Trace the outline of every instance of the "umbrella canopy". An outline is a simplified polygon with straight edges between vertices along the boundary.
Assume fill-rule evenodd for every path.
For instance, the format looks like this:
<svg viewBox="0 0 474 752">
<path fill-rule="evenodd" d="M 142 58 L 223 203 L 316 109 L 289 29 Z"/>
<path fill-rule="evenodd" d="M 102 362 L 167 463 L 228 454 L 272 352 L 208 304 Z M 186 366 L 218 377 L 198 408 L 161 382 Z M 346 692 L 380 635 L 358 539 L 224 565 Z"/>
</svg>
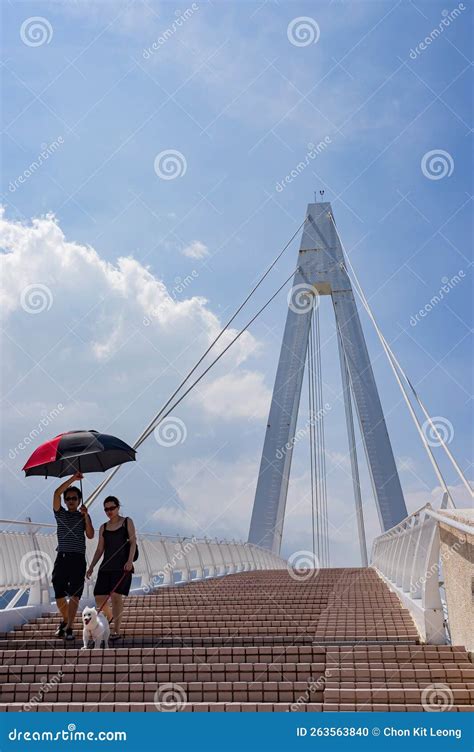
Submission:
<svg viewBox="0 0 474 752">
<path fill-rule="evenodd" d="M 38 475 L 60 477 L 71 475 L 77 473 L 103 472 L 115 466 L 135 460 L 136 456 L 135 450 L 117 437 L 100 433 L 94 430 L 78 430 L 60 434 L 53 439 L 43 444 L 35 450 L 23 467 L 26 476 Z"/>
</svg>

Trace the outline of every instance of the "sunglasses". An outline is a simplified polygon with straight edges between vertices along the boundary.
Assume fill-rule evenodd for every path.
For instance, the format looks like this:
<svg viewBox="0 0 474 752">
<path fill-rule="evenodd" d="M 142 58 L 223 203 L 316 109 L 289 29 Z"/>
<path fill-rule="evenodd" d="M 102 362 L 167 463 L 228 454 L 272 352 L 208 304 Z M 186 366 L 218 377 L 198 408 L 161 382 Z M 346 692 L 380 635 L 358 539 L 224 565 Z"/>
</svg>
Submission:
<svg viewBox="0 0 474 752">
<path fill-rule="evenodd" d="M 117 508 L 117 505 L 113 505 L 115 506 L 104 507 L 104 511 L 106 512 L 110 512 Z"/>
<path fill-rule="evenodd" d="M 72 501 L 78 501 L 79 499 L 79 497 L 77 496 L 68 496 L 70 497 L 65 497 L 65 501 L 67 502 Z"/>
</svg>

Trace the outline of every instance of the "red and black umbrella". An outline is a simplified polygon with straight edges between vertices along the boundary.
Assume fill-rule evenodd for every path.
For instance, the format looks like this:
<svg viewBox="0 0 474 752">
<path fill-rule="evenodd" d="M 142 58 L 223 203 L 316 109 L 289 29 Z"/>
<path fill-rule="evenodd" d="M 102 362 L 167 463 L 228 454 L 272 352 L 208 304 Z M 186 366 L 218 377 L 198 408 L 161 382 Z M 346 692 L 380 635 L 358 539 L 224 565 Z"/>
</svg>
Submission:
<svg viewBox="0 0 474 752">
<path fill-rule="evenodd" d="M 36 449 L 23 467 L 26 476 L 40 475 L 45 476 L 63 477 L 77 473 L 103 472 L 113 467 L 136 459 L 136 453 L 134 449 L 120 439 L 111 435 L 103 434 L 93 430 L 79 430 L 63 433 L 46 442 Z"/>
</svg>

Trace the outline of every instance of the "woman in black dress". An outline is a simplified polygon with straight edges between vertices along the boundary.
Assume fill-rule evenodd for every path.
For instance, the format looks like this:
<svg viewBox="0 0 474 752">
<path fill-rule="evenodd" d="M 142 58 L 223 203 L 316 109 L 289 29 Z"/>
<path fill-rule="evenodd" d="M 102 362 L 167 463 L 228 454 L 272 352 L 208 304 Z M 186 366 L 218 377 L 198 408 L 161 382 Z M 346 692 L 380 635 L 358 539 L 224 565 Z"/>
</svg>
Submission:
<svg viewBox="0 0 474 752">
<path fill-rule="evenodd" d="M 103 555 L 103 560 L 100 566 L 94 591 L 97 608 L 102 607 L 111 591 L 115 589 L 111 596 L 112 614 L 108 602 L 102 610 L 109 620 L 113 617 L 114 631 L 110 636 L 110 640 L 117 640 L 120 636 L 123 607 L 123 597 L 128 595 L 131 584 L 133 569 L 133 561 L 136 549 L 136 537 L 134 524 L 131 518 L 120 516 L 120 501 L 114 496 L 108 496 L 104 501 L 104 510 L 108 517 L 108 521 L 100 526 L 98 545 L 90 566 L 87 572 L 87 577 L 91 578 L 95 565 Z"/>
</svg>

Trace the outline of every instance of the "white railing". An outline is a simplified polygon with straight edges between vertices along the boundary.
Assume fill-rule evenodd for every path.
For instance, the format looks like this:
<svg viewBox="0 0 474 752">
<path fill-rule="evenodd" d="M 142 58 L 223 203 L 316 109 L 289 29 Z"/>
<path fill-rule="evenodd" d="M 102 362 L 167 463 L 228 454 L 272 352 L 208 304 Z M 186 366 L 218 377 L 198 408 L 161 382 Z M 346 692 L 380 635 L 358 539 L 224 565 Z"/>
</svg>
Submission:
<svg viewBox="0 0 474 752">
<path fill-rule="evenodd" d="M 222 576 L 245 571 L 286 568 L 286 561 L 271 552 L 256 545 L 242 542 L 165 536 L 158 534 L 137 534 L 140 555 L 134 566 L 134 577 L 140 580 L 133 592 L 146 594 L 158 587 Z M 11 598 L 2 612 L 14 610 L 24 594 L 28 592 L 27 607 L 43 610 L 51 604 L 53 595 L 50 584 L 52 567 L 56 556 L 56 526 L 40 523 L 0 520 L 0 524 L 21 527 L 21 531 L 6 530 L 0 531 L 0 595 L 11 592 Z M 92 579 L 86 582 L 84 601 L 91 599 L 98 566 Z M 91 561 L 97 544 L 96 540 L 86 540 L 86 559 Z"/>
<path fill-rule="evenodd" d="M 427 505 L 409 516 L 400 523 L 375 539 L 373 543 L 371 565 L 388 585 L 399 597 L 403 604 L 410 612 L 424 641 L 431 644 L 444 644 L 446 640 L 446 630 L 440 588 L 440 567 L 443 563 L 440 550 L 439 524 L 444 523 L 464 533 L 474 534 L 474 528 L 452 519 L 446 514 L 435 512 L 428 503 Z M 441 510 L 446 508 L 448 498 L 444 495 Z"/>
</svg>

